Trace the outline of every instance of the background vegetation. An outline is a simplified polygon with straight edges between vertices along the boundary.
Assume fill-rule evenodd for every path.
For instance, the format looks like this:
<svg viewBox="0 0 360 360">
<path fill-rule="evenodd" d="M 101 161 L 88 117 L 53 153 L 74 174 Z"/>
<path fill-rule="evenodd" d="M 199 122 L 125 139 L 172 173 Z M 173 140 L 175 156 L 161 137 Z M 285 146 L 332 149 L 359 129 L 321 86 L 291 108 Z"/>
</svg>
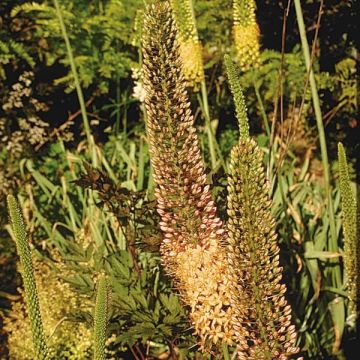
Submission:
<svg viewBox="0 0 360 360">
<path fill-rule="evenodd" d="M 30 326 L 25 311 L 21 278 L 18 274 L 16 249 L 11 237 L 6 206 L 6 193 L 18 194 L 30 238 L 45 333 L 49 336 L 49 344 L 58 351 L 52 355 L 54 359 L 86 359 L 92 356 L 92 329 L 95 301 L 95 285 L 105 273 L 112 287 L 106 347 L 107 357 L 129 359 L 201 358 L 188 322 L 187 311 L 162 268 L 158 252 L 161 235 L 155 204 L 144 121 L 143 92 L 141 81 L 141 32 L 144 4 L 141 0 L 61 1 L 60 11 L 70 46 L 66 42 L 58 11 L 52 1 L 33 2 L 2 0 L 0 6 L 0 289 L 1 358 L 31 359 Z M 265 153 L 264 161 L 273 199 L 272 210 L 280 239 L 281 263 L 298 334 L 298 345 L 306 359 L 351 359 L 358 340 L 355 335 L 353 319 L 348 312 L 348 298 L 343 262 L 344 240 L 341 217 L 337 153 L 337 145 L 340 140 L 347 150 L 350 180 L 355 191 L 358 168 L 355 160 L 359 150 L 358 136 L 356 63 L 357 59 L 355 10 L 353 1 L 302 1 L 306 33 L 310 45 L 329 157 L 330 188 L 327 184 L 316 119 L 293 1 L 258 1 L 256 14 L 261 36 L 260 66 L 241 73 L 240 81 L 244 91 L 250 122 L 250 130 Z M 204 87 L 191 87 L 189 92 L 208 172 L 222 217 L 226 217 L 226 188 L 224 169 L 238 134 L 233 102 L 227 82 L 223 59 L 226 53 L 236 60 L 233 32 L 232 0 L 193 0 L 205 74 Z M 329 214 L 327 189 L 331 192 L 335 215 Z M 211 144 L 217 144 L 214 163 Z M 216 142 L 209 134 L 209 127 L 215 132 Z"/>
</svg>

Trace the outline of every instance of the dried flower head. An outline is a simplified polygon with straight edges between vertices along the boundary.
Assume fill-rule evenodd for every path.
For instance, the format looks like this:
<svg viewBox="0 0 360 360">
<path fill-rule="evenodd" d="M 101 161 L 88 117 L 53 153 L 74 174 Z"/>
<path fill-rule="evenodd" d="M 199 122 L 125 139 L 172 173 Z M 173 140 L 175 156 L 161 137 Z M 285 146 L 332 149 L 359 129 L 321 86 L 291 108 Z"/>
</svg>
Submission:
<svg viewBox="0 0 360 360">
<path fill-rule="evenodd" d="M 246 71 L 254 67 L 258 67 L 260 63 L 260 45 L 259 41 L 260 33 L 255 14 L 256 5 L 255 0 L 233 0 L 233 19 L 234 17 L 233 32 L 238 61 L 242 70 Z"/>
</svg>

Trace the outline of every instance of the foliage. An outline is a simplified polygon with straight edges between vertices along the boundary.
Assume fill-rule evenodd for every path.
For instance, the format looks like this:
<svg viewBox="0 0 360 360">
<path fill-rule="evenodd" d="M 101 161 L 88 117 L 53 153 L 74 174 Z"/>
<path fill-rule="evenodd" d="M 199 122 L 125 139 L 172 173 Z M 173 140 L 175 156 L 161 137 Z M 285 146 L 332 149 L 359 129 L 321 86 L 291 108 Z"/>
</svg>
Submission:
<svg viewBox="0 0 360 360">
<path fill-rule="evenodd" d="M 0 351 L 4 358 L 32 357 L 31 326 L 26 311 L 25 294 L 16 272 L 15 247 L 10 238 L 5 194 L 16 192 L 22 207 L 32 254 L 40 306 L 50 357 L 58 359 L 91 358 L 93 349 L 92 332 L 96 285 L 102 273 L 111 289 L 112 304 L 109 310 L 105 356 L 109 358 L 160 359 L 202 358 L 192 324 L 194 313 L 177 281 L 172 283 L 163 270 L 160 252 L 162 240 L 163 214 L 157 214 L 154 187 L 159 182 L 149 161 L 149 147 L 158 148 L 161 137 L 156 135 L 152 146 L 146 139 L 145 122 L 161 121 L 146 115 L 144 96 L 140 38 L 143 31 L 144 5 L 141 0 L 61 1 L 61 8 L 80 80 L 85 105 L 82 109 L 89 119 L 89 136 L 94 139 L 92 146 L 84 138 L 77 94 L 74 90 L 74 72 L 69 70 L 69 58 L 53 2 L 44 0 L 34 2 L 3 0 L 0 4 L 0 180 L 0 284 Z M 254 3 L 250 1 L 197 0 L 187 3 L 195 7 L 191 23 L 200 43 L 204 73 L 199 94 L 189 90 L 193 132 L 198 132 L 195 159 L 201 165 L 205 197 L 216 201 L 216 218 L 224 224 L 229 220 L 227 199 L 229 182 L 225 174 L 229 164 L 231 147 L 239 145 L 235 114 L 241 113 L 238 106 L 233 109 L 230 91 L 239 99 L 239 84 L 243 90 L 250 121 L 252 155 L 249 159 L 264 168 L 267 186 L 262 195 L 272 200 L 271 211 L 279 237 L 277 243 L 280 249 L 277 268 L 283 267 L 283 283 L 287 286 L 286 299 L 292 308 L 292 319 L 298 334 L 294 347 L 299 347 L 305 359 L 352 359 L 351 344 L 358 345 L 358 339 L 349 283 L 348 229 L 354 227 L 343 204 L 347 197 L 344 193 L 344 158 L 338 164 L 336 154 L 338 141 L 343 141 L 347 149 L 349 179 L 357 165 L 351 160 L 358 149 L 357 126 L 356 38 L 355 7 L 351 2 L 324 2 L 319 35 L 314 46 L 313 66 L 325 128 L 335 214 L 335 245 L 329 242 L 330 230 L 323 179 L 324 168 L 319 159 L 318 135 L 307 77 L 291 1 L 289 13 L 278 2 L 257 2 L 256 16 L 262 47 L 258 67 L 242 72 L 238 63 L 231 71 L 241 79 L 227 87 L 223 54 L 235 60 L 237 52 L 232 31 L 235 15 L 241 20 L 244 13 L 234 15 L 234 4 Z M 202 298 L 197 293 L 219 288 L 226 264 L 221 247 L 212 245 L 205 260 L 202 247 L 181 252 L 178 273 L 197 299 Z M 308 41 L 312 41 L 318 15 L 319 3 L 302 0 Z M 221 347 L 217 332 L 212 331 L 212 340 L 218 340 L 211 356 L 227 359 L 236 348 Z M 177 124 L 184 114 L 177 106 L 172 114 L 178 119 L 169 140 L 182 138 Z M 199 217 L 188 203 L 183 217 L 195 224 Z M 181 102 L 184 98 L 171 89 L 161 97 Z M 175 168 L 183 153 L 179 149 L 172 164 Z M 173 70 L 161 73 L 161 77 L 179 74 Z M 262 172 L 249 168 L 254 180 Z M 189 64 L 195 61 L 192 49 L 187 56 Z M 169 153 L 159 152 L 166 163 L 171 157 Z M 166 222 L 168 237 L 175 224 Z M 243 160 L 246 152 L 241 150 L 235 160 Z M 211 232 L 208 228 L 199 230 L 197 235 Z M 156 84 L 153 72 L 146 77 Z M 240 165 L 230 171 L 237 176 Z M 342 180 L 337 181 L 339 166 Z M 284 40 L 280 36 L 285 23 Z M 172 194 L 163 192 L 164 200 Z M 193 196 L 184 184 L 185 193 Z M 253 9 L 249 20 L 255 20 Z M 184 150 L 190 144 L 183 140 Z M 265 218 L 270 218 L 268 205 Z M 166 178 L 166 172 L 157 172 Z"/>
<path fill-rule="evenodd" d="M 109 167 L 106 175 L 88 166 L 85 174 L 81 174 L 81 168 L 75 164 L 80 161 L 80 154 L 66 153 L 60 145 L 53 149 L 52 157 L 43 160 L 47 170 L 46 177 L 39 172 L 36 164 L 28 162 L 25 166 L 35 181 L 35 185 L 28 190 L 32 200 L 23 204 L 31 216 L 27 219 L 36 230 L 35 238 L 37 243 L 46 237 L 50 247 L 56 246 L 60 255 L 59 262 L 62 267 L 62 274 L 73 290 L 82 296 L 92 296 L 95 282 L 101 270 L 107 274 L 109 285 L 112 289 L 112 309 L 109 315 L 109 327 L 108 354 L 120 355 L 126 345 L 130 348 L 145 345 L 151 340 L 155 345 L 150 347 L 150 352 L 155 354 L 169 351 L 167 343 L 179 337 L 178 351 L 187 352 L 186 348 L 191 341 L 191 337 L 180 335 L 187 326 L 185 313 L 180 305 L 178 297 L 171 293 L 170 286 L 159 269 L 159 259 L 157 254 L 158 244 L 147 241 L 146 237 L 152 240 L 153 229 L 145 224 L 153 224 L 151 202 L 147 202 L 144 193 L 136 193 L 113 183 L 109 176 L 116 176 Z M 130 174 L 128 179 L 121 183 L 130 187 L 134 186 L 131 173 L 134 161 L 131 154 L 123 153 L 128 162 L 124 167 L 119 166 L 121 172 Z M 88 321 L 90 314 L 88 310 L 78 310 L 78 320 Z M 133 246 L 141 240 L 141 247 L 146 249 L 150 247 L 154 254 L 141 251 Z M 72 185 L 74 180 L 85 187 L 92 187 L 92 191 L 76 188 Z M 63 163 L 61 169 L 56 167 L 60 158 Z M 57 221 L 57 225 L 53 229 L 51 224 Z M 115 158 L 120 159 L 119 154 L 115 152 Z"/>
<path fill-rule="evenodd" d="M 77 314 L 81 311 L 88 311 L 92 308 L 88 299 L 82 295 L 76 294 L 71 288 L 69 284 L 62 279 L 67 273 L 65 268 L 58 262 L 59 256 L 53 253 L 51 262 L 39 257 L 39 254 L 35 254 L 34 259 L 35 276 L 37 281 L 41 311 L 45 332 L 48 336 L 49 352 L 49 359 L 68 359 L 73 360 L 83 358 L 88 358 L 92 353 L 92 333 L 88 323 L 79 322 Z M 15 302 L 13 302 L 11 312 L 5 319 L 5 330 L 9 333 L 9 338 L 8 342 L 10 359 L 27 360 L 33 359 L 33 348 L 31 340 L 31 329 L 22 298 L 20 298 Z M 20 295 L 24 295 L 22 290 L 20 290 Z"/>
<path fill-rule="evenodd" d="M 75 60 L 79 73 L 81 84 L 86 88 L 92 85 L 96 85 L 100 92 L 108 92 L 109 79 L 123 78 L 127 76 L 133 63 L 132 46 L 132 27 L 136 11 L 139 6 L 140 1 L 133 1 L 125 5 L 119 1 L 110 0 L 108 1 L 89 5 L 83 1 L 76 2 L 68 1 L 62 2 L 62 12 L 66 26 L 69 30 L 69 36 L 75 55 Z M 39 47 L 38 57 L 43 58 L 48 66 L 58 61 L 64 64 L 68 63 L 65 47 L 62 38 L 58 20 L 55 10 L 51 2 L 46 1 L 42 2 L 28 2 L 14 7 L 10 13 L 13 17 L 22 12 L 30 16 L 36 15 L 36 24 L 33 35 L 47 45 L 45 51 Z M 73 76 L 69 73 L 55 80 L 55 84 L 66 84 L 70 92 L 72 87 Z"/>
</svg>

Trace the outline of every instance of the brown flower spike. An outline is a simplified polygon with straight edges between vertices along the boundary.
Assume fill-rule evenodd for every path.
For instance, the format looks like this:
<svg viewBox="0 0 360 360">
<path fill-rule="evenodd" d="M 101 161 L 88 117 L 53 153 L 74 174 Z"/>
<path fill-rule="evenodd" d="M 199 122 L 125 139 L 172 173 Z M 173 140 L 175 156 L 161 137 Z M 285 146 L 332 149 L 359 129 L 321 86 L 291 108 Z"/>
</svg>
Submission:
<svg viewBox="0 0 360 360">
<path fill-rule="evenodd" d="M 145 104 L 147 117 L 146 121 L 151 161 L 154 171 L 154 179 L 157 186 L 155 191 L 164 239 L 161 246 L 162 261 L 167 271 L 173 278 L 185 303 L 190 306 L 190 319 L 203 349 L 208 349 L 219 342 L 232 343 L 234 334 L 232 320 L 234 316 L 230 301 L 234 280 L 227 265 L 225 251 L 222 245 L 225 234 L 222 222 L 216 215 L 216 208 L 211 196 L 210 188 L 206 181 L 206 175 L 199 148 L 199 144 L 187 94 L 182 69 L 174 21 L 171 15 L 171 9 L 167 1 L 149 7 L 145 18 L 143 42 L 143 63 L 144 85 L 146 92 Z"/>
<path fill-rule="evenodd" d="M 279 249 L 275 227 L 275 221 L 271 214 L 271 201 L 268 195 L 269 191 L 262 162 L 262 152 L 254 140 L 250 138 L 248 121 L 244 97 L 237 76 L 235 68 L 230 58 L 226 56 L 225 60 L 230 86 L 234 99 L 240 130 L 240 142 L 232 149 L 228 180 L 228 257 L 229 265 L 234 268 L 237 273 L 237 279 L 242 279 L 238 286 L 239 292 L 246 300 L 246 321 L 241 324 L 234 322 L 236 333 L 242 335 L 238 342 L 241 344 L 244 327 L 247 331 L 247 338 L 248 349 L 238 348 L 239 359 L 250 360 L 286 360 L 300 350 L 295 346 L 296 336 L 295 327 L 291 323 L 291 309 L 285 298 L 286 286 L 281 283 L 282 269 L 279 265 Z"/>
</svg>

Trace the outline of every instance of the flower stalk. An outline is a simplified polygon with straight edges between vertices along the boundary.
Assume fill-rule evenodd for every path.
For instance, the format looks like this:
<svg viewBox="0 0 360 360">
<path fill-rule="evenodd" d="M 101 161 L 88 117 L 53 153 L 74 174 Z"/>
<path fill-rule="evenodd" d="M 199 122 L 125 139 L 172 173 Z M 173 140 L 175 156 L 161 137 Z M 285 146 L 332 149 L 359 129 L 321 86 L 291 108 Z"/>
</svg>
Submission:
<svg viewBox="0 0 360 360">
<path fill-rule="evenodd" d="M 340 182 L 340 190 L 342 210 L 342 218 L 344 238 L 344 264 L 349 303 L 348 318 L 354 323 L 357 317 L 357 309 L 360 297 L 360 256 L 359 219 L 357 219 L 357 205 L 355 197 L 351 187 L 345 150 L 342 144 L 339 142 L 338 146 L 339 172 Z"/>
<path fill-rule="evenodd" d="M 246 300 L 246 318 L 242 324 L 234 324 L 235 330 L 240 330 L 242 326 L 246 329 L 248 349 L 241 347 L 241 339 L 237 339 L 239 359 L 263 359 L 267 360 L 280 359 L 286 359 L 300 351 L 295 345 L 296 337 L 295 327 L 291 323 L 291 308 L 285 297 L 286 286 L 281 283 L 282 273 L 277 236 L 275 232 L 275 221 L 271 213 L 271 201 L 268 196 L 269 191 L 262 162 L 263 155 L 256 143 L 250 136 L 244 97 L 231 59 L 226 56 L 225 63 L 227 68 L 230 87 L 234 97 L 235 107 L 240 129 L 240 139 L 238 144 L 232 148 L 228 179 L 228 252 L 229 264 L 235 268 L 238 285 L 238 293 Z"/>
<path fill-rule="evenodd" d="M 199 338 L 200 348 L 208 350 L 220 343 L 232 344 L 234 336 L 232 321 L 234 316 L 231 299 L 233 279 L 226 261 L 225 249 L 222 245 L 225 235 L 223 224 L 216 214 L 216 209 L 206 177 L 205 168 L 201 157 L 198 139 L 186 89 L 186 81 L 183 74 L 175 24 L 171 14 L 171 9 L 166 1 L 149 7 L 145 18 L 143 42 L 143 70 L 146 95 L 145 101 L 147 133 L 151 160 L 154 171 L 154 180 L 156 184 L 157 209 L 161 217 L 160 225 L 164 235 L 161 247 L 162 261 L 168 273 L 172 276 L 184 302 L 190 309 L 190 319 L 195 333 Z"/>
<path fill-rule="evenodd" d="M 109 306 L 109 302 L 108 289 L 107 282 L 105 276 L 101 276 L 98 281 L 96 299 L 94 319 L 94 360 L 105 360 L 106 336 L 107 325 Z"/>
<path fill-rule="evenodd" d="M 48 348 L 46 342 L 40 308 L 38 295 L 31 256 L 31 251 L 22 214 L 18 203 L 13 195 L 8 195 L 7 200 L 8 207 L 11 223 L 11 227 L 17 250 L 20 259 L 21 269 L 21 273 L 23 281 L 28 315 L 30 319 L 33 342 L 35 353 L 35 359 L 44 360 L 48 359 Z"/>
</svg>

